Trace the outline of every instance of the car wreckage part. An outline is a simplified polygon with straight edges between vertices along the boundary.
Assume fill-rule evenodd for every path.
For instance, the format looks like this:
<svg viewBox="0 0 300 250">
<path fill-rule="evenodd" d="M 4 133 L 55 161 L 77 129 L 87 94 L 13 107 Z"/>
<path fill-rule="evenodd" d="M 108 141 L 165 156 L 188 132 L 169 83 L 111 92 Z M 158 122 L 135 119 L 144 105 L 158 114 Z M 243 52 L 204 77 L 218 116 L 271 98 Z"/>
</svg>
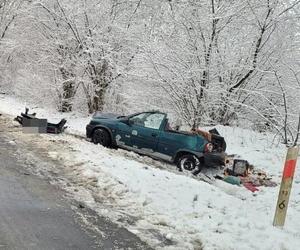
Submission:
<svg viewBox="0 0 300 250">
<path fill-rule="evenodd" d="M 47 133 L 51 133 L 56 134 L 63 132 L 66 127 L 63 126 L 65 125 L 67 121 L 64 119 L 63 119 L 57 124 L 49 123 L 48 121 L 47 126 Z"/>
<path fill-rule="evenodd" d="M 221 136 L 217 134 L 213 134 L 212 132 L 211 137 L 211 142 L 213 145 L 214 150 L 212 151 L 219 152 L 225 152 L 226 150 L 227 145 L 226 144 L 225 139 Z M 213 131 L 217 131 L 216 129 Z"/>
<path fill-rule="evenodd" d="M 239 177 L 233 176 L 226 176 L 223 178 L 223 182 L 224 181 L 228 183 L 233 185 L 237 185 L 240 186 L 241 184 L 241 179 Z"/>
<path fill-rule="evenodd" d="M 203 162 L 204 166 L 209 168 L 213 168 L 221 166 L 225 166 L 225 155 L 226 154 L 217 152 L 214 152 L 210 153 L 204 154 L 203 158 Z"/>
<path fill-rule="evenodd" d="M 36 118 L 36 113 L 29 114 L 29 109 L 27 108 L 25 108 L 25 113 L 21 113 L 21 116 L 17 116 L 14 120 L 24 127 L 28 127 L 32 126 L 30 121 L 32 120 L 33 127 L 38 127 L 39 134 L 40 133 L 46 133 L 44 132 L 56 134 L 61 133 L 65 130 L 66 126 L 63 125 L 65 125 L 67 121 L 64 119 L 63 119 L 58 123 L 56 124 L 47 122 L 47 119 L 42 119 Z M 42 121 L 46 121 L 46 126 L 41 124 L 44 122 Z M 38 125 L 34 125 L 34 123 L 38 123 Z"/>
</svg>

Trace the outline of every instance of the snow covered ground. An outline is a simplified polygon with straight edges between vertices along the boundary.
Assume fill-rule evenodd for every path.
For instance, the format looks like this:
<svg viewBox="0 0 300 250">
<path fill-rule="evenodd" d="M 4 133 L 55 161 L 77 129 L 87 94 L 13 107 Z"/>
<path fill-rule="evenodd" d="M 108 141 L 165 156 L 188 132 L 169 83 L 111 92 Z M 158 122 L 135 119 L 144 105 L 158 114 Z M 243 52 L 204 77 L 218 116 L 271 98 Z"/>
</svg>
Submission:
<svg viewBox="0 0 300 250">
<path fill-rule="evenodd" d="M 202 249 L 233 249 L 300 249 L 300 170 L 297 166 L 286 222 L 284 229 L 274 228 L 272 223 L 280 185 L 274 188 L 262 187 L 254 194 L 242 187 L 233 186 L 222 181 L 217 181 L 212 185 L 173 171 L 171 166 L 122 150 L 113 150 L 104 148 L 73 137 L 72 133 L 83 135 L 85 126 L 91 117 L 79 117 L 75 114 L 67 116 L 70 134 L 54 137 L 58 140 L 68 140 L 73 151 L 72 155 L 63 152 L 63 158 L 68 165 L 79 163 L 74 169 L 84 178 L 94 179 L 96 184 L 98 199 L 111 206 L 111 209 L 100 209 L 98 212 L 120 222 L 122 217 L 135 218 L 134 223 L 127 222 L 128 228 L 157 249 Z M 286 151 L 285 146 L 273 144 L 273 135 L 265 135 L 242 129 L 218 126 L 217 128 L 227 141 L 227 150 L 229 154 L 234 153 L 247 160 L 257 168 L 264 170 L 278 183 L 280 183 L 282 170 Z M 0 111 L 13 115 L 18 114 L 24 110 L 25 104 L 7 96 L 0 95 Z M 66 116 L 52 111 L 36 108 L 32 111 L 37 112 L 38 117 L 48 117 L 56 121 Z M 166 244 L 162 245 L 149 236 L 149 232 L 157 232 L 164 238 Z M 83 196 L 83 200 L 92 207 L 96 204 L 95 196 Z M 59 157 L 57 152 L 48 152 L 51 157 Z"/>
</svg>

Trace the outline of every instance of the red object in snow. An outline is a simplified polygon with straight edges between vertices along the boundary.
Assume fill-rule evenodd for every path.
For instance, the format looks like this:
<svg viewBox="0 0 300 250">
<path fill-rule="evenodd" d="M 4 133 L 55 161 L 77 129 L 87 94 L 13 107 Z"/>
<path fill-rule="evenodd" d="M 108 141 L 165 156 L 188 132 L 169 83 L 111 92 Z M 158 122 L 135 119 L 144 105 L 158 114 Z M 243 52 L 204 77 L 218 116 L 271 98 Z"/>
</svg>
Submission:
<svg viewBox="0 0 300 250">
<path fill-rule="evenodd" d="M 242 184 L 245 185 L 243 186 L 252 192 L 259 191 L 259 189 L 254 185 L 252 185 L 254 184 L 250 182 L 246 182 Z"/>
</svg>

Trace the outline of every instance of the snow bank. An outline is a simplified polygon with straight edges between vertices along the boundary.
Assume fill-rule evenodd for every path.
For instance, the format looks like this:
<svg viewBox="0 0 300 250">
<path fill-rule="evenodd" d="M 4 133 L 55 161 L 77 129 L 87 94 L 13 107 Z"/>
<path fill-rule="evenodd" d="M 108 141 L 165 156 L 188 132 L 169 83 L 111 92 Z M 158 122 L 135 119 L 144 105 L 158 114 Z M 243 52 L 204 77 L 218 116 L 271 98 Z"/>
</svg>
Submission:
<svg viewBox="0 0 300 250">
<path fill-rule="evenodd" d="M 98 184 L 100 188 L 105 188 L 102 182 L 102 171 L 118 181 L 114 189 L 119 190 L 109 193 L 114 199 L 123 202 L 128 214 L 133 214 L 141 218 L 134 229 L 139 235 L 144 227 L 148 229 L 158 226 L 167 238 L 177 243 L 179 249 L 193 249 L 197 240 L 201 241 L 206 249 L 297 249 L 300 243 L 300 222 L 299 195 L 298 191 L 300 187 L 299 182 L 300 177 L 298 168 L 289 208 L 287 222 L 284 230 L 275 228 L 272 225 L 279 187 L 273 188 L 262 187 L 256 195 L 241 187 L 235 187 L 220 181 L 214 186 L 185 176 L 154 168 L 148 165 L 125 158 L 122 154 L 94 145 L 81 142 L 73 146 L 79 153 L 81 160 L 90 161 L 84 166 L 97 176 L 99 172 Z M 252 155 L 257 155 L 256 166 L 274 175 L 274 179 L 278 181 L 282 167 L 284 152 L 274 149 L 275 155 L 268 156 L 269 151 L 256 151 L 256 148 L 260 149 L 267 140 L 248 145 L 248 149 L 254 151 L 245 158 L 252 162 Z M 246 131 L 235 129 L 235 135 L 242 135 Z M 243 156 L 243 150 L 236 151 Z M 227 130 L 231 134 L 230 128 L 223 128 Z"/>
<path fill-rule="evenodd" d="M 96 179 L 98 195 L 103 198 L 103 203 L 110 199 L 111 210 L 101 211 L 102 213 L 112 217 L 117 214 L 112 211 L 118 211 L 121 215 L 135 218 L 134 224 L 128 225 L 129 229 L 145 239 L 154 230 L 158 231 L 171 246 L 161 245 L 152 239 L 151 244 L 158 249 L 201 249 L 202 244 L 207 249 L 288 249 L 292 250 L 300 248 L 300 169 L 297 167 L 286 223 L 284 229 L 273 228 L 272 223 L 279 189 L 279 185 L 275 188 L 261 187 L 259 192 L 254 195 L 243 187 L 238 187 L 219 181 L 211 185 L 183 175 L 160 169 L 145 158 L 143 162 L 135 160 L 122 150 L 110 150 L 75 138 L 69 135 L 64 135 L 75 152 L 73 156 L 65 155 L 66 162 L 85 162 L 80 168 L 83 177 Z M 286 149 L 281 145 L 272 144 L 273 136 L 269 134 L 260 134 L 245 129 L 217 126 L 218 131 L 226 138 L 229 153 L 237 154 L 247 160 L 257 168 L 264 170 L 273 176 L 273 180 L 280 182 L 282 170 Z M 13 99 L 5 97 L 0 99 L 0 111 L 15 115 L 23 110 L 24 104 L 18 103 Z M 82 118 L 69 115 L 68 120 L 70 128 L 78 134 L 83 134 L 89 117 Z M 33 110 L 40 116 L 44 115 L 51 118 L 60 119 L 63 115 L 53 112 L 37 108 Z M 91 203 L 90 196 L 87 202 Z"/>
</svg>

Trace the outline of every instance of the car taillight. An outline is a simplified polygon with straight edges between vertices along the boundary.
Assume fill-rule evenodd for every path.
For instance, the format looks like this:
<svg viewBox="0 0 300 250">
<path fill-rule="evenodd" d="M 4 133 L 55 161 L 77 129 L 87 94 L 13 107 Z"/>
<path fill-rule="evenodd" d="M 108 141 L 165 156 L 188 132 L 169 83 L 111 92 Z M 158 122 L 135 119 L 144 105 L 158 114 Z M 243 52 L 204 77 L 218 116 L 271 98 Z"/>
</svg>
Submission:
<svg viewBox="0 0 300 250">
<path fill-rule="evenodd" d="M 207 153 L 214 151 L 213 150 L 213 145 L 211 143 L 207 143 L 204 148 L 204 152 Z"/>
</svg>

